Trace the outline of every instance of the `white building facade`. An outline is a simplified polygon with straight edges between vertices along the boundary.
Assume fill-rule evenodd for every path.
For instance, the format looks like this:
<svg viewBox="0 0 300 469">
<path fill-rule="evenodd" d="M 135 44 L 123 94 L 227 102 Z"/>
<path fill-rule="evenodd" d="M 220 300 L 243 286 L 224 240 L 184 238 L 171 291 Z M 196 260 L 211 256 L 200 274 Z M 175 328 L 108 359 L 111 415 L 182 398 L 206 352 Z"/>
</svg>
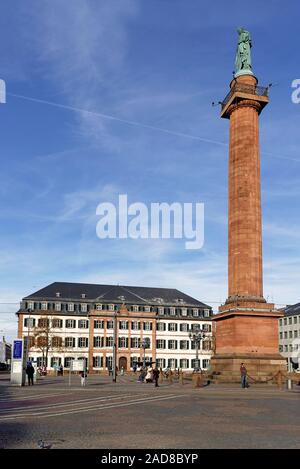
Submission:
<svg viewBox="0 0 300 469">
<path fill-rule="evenodd" d="M 288 366 L 290 371 L 300 368 L 300 303 L 290 306 L 285 309 L 285 316 L 279 319 L 279 351 L 284 358 L 288 359 Z"/>
<path fill-rule="evenodd" d="M 114 330 L 116 326 L 117 363 L 118 367 L 130 371 L 135 364 L 143 361 L 155 363 L 162 368 L 180 368 L 191 371 L 195 366 L 196 352 L 196 345 L 189 337 L 189 331 L 197 327 L 205 330 L 205 338 L 201 343 L 199 350 L 200 367 L 204 369 L 209 368 L 213 345 L 212 334 L 212 311 L 211 307 L 176 290 L 170 289 L 155 289 L 144 287 L 129 287 L 81 284 L 55 283 L 23 299 L 18 313 L 19 321 L 19 337 L 28 336 L 30 345 L 29 357 L 37 362 L 37 366 L 46 366 L 49 371 L 62 365 L 64 369 L 69 369 L 72 361 L 84 360 L 88 369 L 92 373 L 104 372 L 112 367 L 114 338 Z M 143 339 L 148 339 L 148 347 L 143 349 Z"/>
</svg>

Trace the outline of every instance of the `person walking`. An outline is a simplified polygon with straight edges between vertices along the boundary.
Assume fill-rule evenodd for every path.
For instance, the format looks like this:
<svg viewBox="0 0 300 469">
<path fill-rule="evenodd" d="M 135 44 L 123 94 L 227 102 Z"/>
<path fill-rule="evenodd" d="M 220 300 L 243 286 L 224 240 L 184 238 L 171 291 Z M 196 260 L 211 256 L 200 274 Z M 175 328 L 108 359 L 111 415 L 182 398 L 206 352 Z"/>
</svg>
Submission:
<svg viewBox="0 0 300 469">
<path fill-rule="evenodd" d="M 33 380 L 34 372 L 34 367 L 33 367 L 31 362 L 28 362 L 25 370 L 28 378 L 28 384 L 29 386 L 34 384 Z"/>
<path fill-rule="evenodd" d="M 155 383 L 155 387 L 159 387 L 158 382 L 159 377 L 160 373 L 159 369 L 158 368 L 154 368 L 153 371 L 153 379 Z"/>
<path fill-rule="evenodd" d="M 84 369 L 81 373 L 81 386 L 84 387 L 86 386 L 86 381 L 87 373 Z"/>
<path fill-rule="evenodd" d="M 240 369 L 241 377 L 241 384 L 242 388 L 246 388 L 248 387 L 247 378 L 247 370 L 244 364 L 245 363 L 241 363 Z"/>
</svg>

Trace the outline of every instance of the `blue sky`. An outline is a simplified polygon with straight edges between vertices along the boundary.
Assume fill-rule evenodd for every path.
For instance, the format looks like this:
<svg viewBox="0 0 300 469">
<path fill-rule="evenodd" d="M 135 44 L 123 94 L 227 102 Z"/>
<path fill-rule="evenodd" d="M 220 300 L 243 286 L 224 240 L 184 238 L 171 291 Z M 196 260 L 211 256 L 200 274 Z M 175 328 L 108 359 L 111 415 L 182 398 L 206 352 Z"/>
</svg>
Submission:
<svg viewBox="0 0 300 469">
<path fill-rule="evenodd" d="M 260 121 L 265 297 L 279 304 L 300 302 L 300 235 L 299 216 L 300 182 L 299 126 L 300 106 L 291 102 L 291 82 L 300 76 L 298 51 L 300 6 L 281 1 L 251 2 L 251 8 L 239 1 L 201 2 L 197 0 L 85 0 L 62 1 L 12 0 L 1 4 L 0 27 L 0 76 L 7 84 L 7 103 L 0 106 L 1 136 L 0 206 L 1 224 L 0 303 L 15 303 L 28 294 L 54 281 L 73 281 L 175 287 L 216 307 L 227 296 L 227 202 L 228 122 L 219 118 L 219 109 L 210 105 L 226 96 L 233 70 L 238 27 L 243 26 L 251 32 L 253 41 L 252 56 L 253 69 L 262 86 L 272 82 L 270 103 L 261 116 Z M 116 201 L 118 194 L 128 194 L 129 202 L 205 202 L 205 245 L 200 251 L 187 251 L 182 240 L 99 240 L 96 235 L 96 207 L 101 202 Z M 0 330 L 10 338 L 15 334 L 15 304 L 1 304 Z M 118 117 L 119 121 L 105 118 L 98 114 Z M 132 126 L 121 120 L 137 122 Z"/>
</svg>

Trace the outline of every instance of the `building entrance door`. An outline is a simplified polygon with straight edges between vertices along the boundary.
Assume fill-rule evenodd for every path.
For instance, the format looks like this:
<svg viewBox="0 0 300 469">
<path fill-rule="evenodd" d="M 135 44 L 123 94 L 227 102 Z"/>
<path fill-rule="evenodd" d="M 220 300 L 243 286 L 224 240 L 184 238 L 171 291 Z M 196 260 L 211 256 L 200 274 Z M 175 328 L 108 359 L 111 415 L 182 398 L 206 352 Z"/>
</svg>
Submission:
<svg viewBox="0 0 300 469">
<path fill-rule="evenodd" d="M 124 370 L 127 370 L 127 358 L 125 357 L 120 357 L 119 362 L 119 370 L 120 372 L 123 366 Z"/>
</svg>

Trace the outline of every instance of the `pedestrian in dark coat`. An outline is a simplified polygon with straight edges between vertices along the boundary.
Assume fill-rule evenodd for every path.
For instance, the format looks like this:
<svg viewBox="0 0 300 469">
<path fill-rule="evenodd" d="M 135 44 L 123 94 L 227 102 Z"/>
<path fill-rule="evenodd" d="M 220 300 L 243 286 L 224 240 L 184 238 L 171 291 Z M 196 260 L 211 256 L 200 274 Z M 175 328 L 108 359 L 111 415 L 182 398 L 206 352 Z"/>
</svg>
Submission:
<svg viewBox="0 0 300 469">
<path fill-rule="evenodd" d="M 29 386 L 34 384 L 33 382 L 34 368 L 31 362 L 28 362 L 27 366 L 26 367 L 26 371 L 25 369 L 28 379 L 28 384 Z"/>
<path fill-rule="evenodd" d="M 160 372 L 158 368 L 154 368 L 153 371 L 153 379 L 155 383 L 155 387 L 158 387 L 158 381 Z"/>
</svg>

